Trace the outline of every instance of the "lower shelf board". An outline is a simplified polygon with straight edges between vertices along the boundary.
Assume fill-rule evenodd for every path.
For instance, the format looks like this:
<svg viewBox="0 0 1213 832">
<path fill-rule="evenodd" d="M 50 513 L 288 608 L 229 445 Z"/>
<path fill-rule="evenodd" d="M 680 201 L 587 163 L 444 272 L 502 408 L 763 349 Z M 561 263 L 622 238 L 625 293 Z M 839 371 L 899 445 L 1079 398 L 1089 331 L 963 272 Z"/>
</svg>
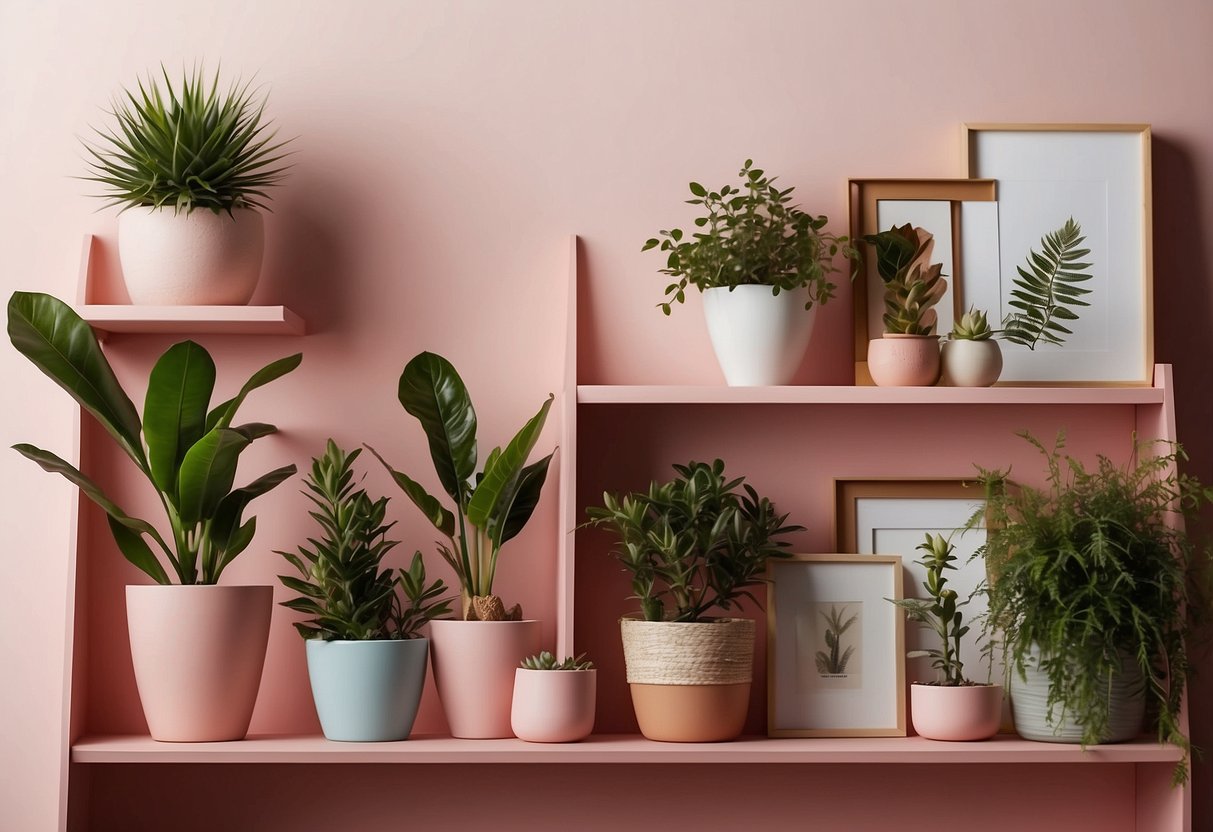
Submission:
<svg viewBox="0 0 1213 832">
<path fill-rule="evenodd" d="M 71 759 L 77 763 L 157 763 L 338 764 L 342 763 L 485 764 L 541 763 L 626 764 L 747 763 L 770 764 L 853 763 L 881 764 L 938 763 L 1036 764 L 1045 763 L 1176 763 L 1181 755 L 1177 748 L 1145 738 L 1129 743 L 1082 748 L 1076 745 L 1032 742 L 1008 735 L 976 743 L 937 742 L 916 737 L 894 738 L 778 739 L 746 736 L 729 743 L 686 744 L 653 742 L 636 735 L 595 735 L 582 742 L 567 744 L 532 744 L 517 739 L 467 740 L 441 736 L 417 736 L 402 742 L 374 743 L 329 742 L 319 735 L 251 735 L 243 741 L 212 743 L 161 743 L 145 735 L 85 736 L 72 746 Z"/>
</svg>

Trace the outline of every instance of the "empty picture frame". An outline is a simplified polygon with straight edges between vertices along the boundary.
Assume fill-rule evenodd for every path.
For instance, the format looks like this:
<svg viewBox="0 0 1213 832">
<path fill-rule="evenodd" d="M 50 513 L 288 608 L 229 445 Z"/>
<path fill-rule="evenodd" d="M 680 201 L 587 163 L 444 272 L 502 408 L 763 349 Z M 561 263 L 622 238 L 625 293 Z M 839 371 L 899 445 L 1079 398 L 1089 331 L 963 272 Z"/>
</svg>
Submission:
<svg viewBox="0 0 1213 832">
<path fill-rule="evenodd" d="M 997 269 L 965 268 L 961 273 L 966 301 L 988 311 L 991 323 L 1017 311 L 1008 305 L 1018 267 L 1026 265 L 1030 251 L 1041 252 L 1041 238 L 1060 228 L 1071 216 L 1081 225 L 1093 277 L 1081 285 L 1092 290 L 1076 321 L 1063 322 L 1072 332 L 1061 346 L 1039 345 L 1033 350 L 1003 340 L 1004 367 L 1000 385 L 1151 385 L 1153 366 L 1150 133 L 1148 124 L 968 124 L 963 128 L 967 175 L 998 180 Z"/>
<path fill-rule="evenodd" d="M 973 556 L 986 540 L 984 524 L 969 530 L 964 529 L 973 514 L 984 509 L 985 495 L 980 482 L 957 479 L 874 479 L 866 480 L 835 480 L 835 550 L 866 555 L 878 553 L 902 556 L 905 597 L 926 599 L 926 568 L 914 562 L 921 558 L 916 548 L 928 534 L 941 534 L 955 546 L 956 572 L 948 572 L 949 587 L 957 591 L 961 599 L 967 598 L 987 579 L 984 559 Z M 971 630 L 962 640 L 960 655 L 967 677 L 980 682 L 990 677 L 990 656 L 985 651 L 980 622 L 987 609 L 986 597 L 979 594 L 963 611 Z M 928 682 L 936 676 L 929 659 L 920 657 L 906 660 L 909 681 Z M 931 635 L 917 625 L 910 625 L 906 635 L 907 651 L 936 647 Z"/>
<path fill-rule="evenodd" d="M 902 611 L 885 599 L 902 597 L 901 557 L 846 554 L 814 554 L 769 561 L 767 666 L 768 672 L 768 735 L 774 737 L 864 737 L 905 736 L 904 625 Z"/>
<path fill-rule="evenodd" d="M 967 263 L 974 268 L 988 268 L 996 252 L 997 187 L 993 180 L 955 179 L 851 179 L 849 183 L 850 233 L 853 239 L 907 223 L 929 230 L 935 237 L 933 260 L 942 264 L 948 285 L 947 293 L 936 308 L 939 318 L 937 333 L 942 335 L 950 330 L 953 322 L 965 309 L 963 271 Z M 855 384 L 873 385 L 867 366 L 868 341 L 883 335 L 884 287 L 875 267 L 875 257 L 865 256 L 861 273 L 853 284 L 855 350 Z M 987 249 L 985 256 L 967 256 L 964 251 L 971 247 Z M 986 206 L 986 211 L 972 210 L 972 206 Z M 870 248 L 861 244 L 865 255 Z"/>
</svg>

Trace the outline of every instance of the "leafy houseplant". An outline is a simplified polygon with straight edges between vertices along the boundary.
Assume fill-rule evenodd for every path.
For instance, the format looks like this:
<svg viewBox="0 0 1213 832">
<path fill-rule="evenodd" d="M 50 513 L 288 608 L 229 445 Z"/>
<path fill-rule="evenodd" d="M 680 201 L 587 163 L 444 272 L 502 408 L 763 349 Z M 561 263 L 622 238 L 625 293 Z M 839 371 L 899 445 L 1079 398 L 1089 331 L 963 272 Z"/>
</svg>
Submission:
<svg viewBox="0 0 1213 832">
<path fill-rule="evenodd" d="M 1182 526 L 1213 494 L 1191 476 L 1177 474 L 1174 466 L 1186 459 L 1180 446 L 1164 443 L 1161 454 L 1149 445 L 1137 446 L 1136 460 L 1121 467 L 1101 455 L 1093 469 L 1064 453 L 1064 435 L 1049 448 L 1029 434 L 1021 433 L 1044 457 L 1047 475 L 1046 487 L 1010 486 L 1006 472 L 981 471 L 986 483 L 990 530 L 984 552 L 990 575 L 988 626 L 997 633 L 1021 682 L 1038 675 L 1048 688 L 1039 701 L 1043 725 L 1033 725 L 1033 738 L 1090 743 L 1133 737 L 1140 727 L 1141 696 L 1148 700 L 1159 739 L 1189 750 L 1180 722 L 1180 711 L 1189 665 L 1187 646 L 1192 627 L 1187 606 L 1189 582 L 1208 565 L 1207 553 L 1190 538 Z M 1020 712 L 1020 696 L 1032 695 L 1031 684 L 1012 697 L 1021 734 L 1029 727 Z M 1177 781 L 1187 778 L 1186 759 L 1176 769 Z"/>
<path fill-rule="evenodd" d="M 782 189 L 748 159 L 739 172 L 742 184 L 711 190 L 696 182 L 689 183 L 692 198 L 686 201 L 704 212 L 693 221 L 699 230 L 687 234 L 678 228 L 663 230 L 644 244 L 642 250 L 657 249 L 666 254 L 666 266 L 660 271 L 674 279 L 665 289 L 666 300 L 658 305 L 667 316 L 675 303 L 684 303 L 688 287 L 693 286 L 704 294 L 704 311 L 714 349 L 728 383 L 733 386 L 787 384 L 805 355 L 815 317 L 804 312 L 829 302 L 836 288 L 829 278 L 838 271 L 836 256 L 856 257 L 848 239 L 826 231 L 827 217 L 812 215 L 792 204 L 792 187 Z"/>
<path fill-rule="evenodd" d="M 305 639 L 309 674 L 315 703 L 326 738 L 344 741 L 389 741 L 406 739 L 411 731 L 424 685 L 428 645 L 420 630 L 430 620 L 449 612 L 449 601 L 441 598 L 447 589 L 441 580 L 428 582 L 421 553 L 416 552 L 408 569 L 383 568 L 382 560 L 399 542 L 387 538 L 393 524 L 385 521 L 388 498 L 373 499 L 354 483 L 354 464 L 362 450 L 347 453 L 329 439 L 323 456 L 314 459 L 304 492 L 315 508 L 310 513 L 322 532 L 295 553 L 279 552 L 302 577 L 280 576 L 282 584 L 300 594 L 282 605 L 312 617 L 294 625 Z"/>
<path fill-rule="evenodd" d="M 1093 264 L 1081 260 L 1091 252 L 1078 247 L 1085 241 L 1079 224 L 1071 216 L 1061 228 L 1047 234 L 1041 241 L 1041 253 L 1030 250 L 1025 268 L 1020 265 L 1008 303 L 1020 311 L 1011 315 L 1004 321 L 1003 339 L 1033 349 L 1040 343 L 1061 345 L 1072 332 L 1062 322 L 1078 321 L 1078 309 L 1089 306 L 1082 298 L 1092 291 L 1079 285 L 1093 276 L 1085 273 Z"/>
<path fill-rule="evenodd" d="M 550 652 L 544 651 L 524 659 L 516 670 L 511 711 L 511 728 L 520 739 L 532 742 L 572 742 L 582 740 L 590 734 L 593 728 L 596 700 L 596 670 L 592 662 L 584 659 L 584 654 L 559 660 Z"/>
<path fill-rule="evenodd" d="M 603 506 L 586 509 L 592 526 L 606 526 L 618 540 L 613 553 L 631 575 L 632 596 L 640 602 L 641 617 L 621 619 L 628 678 L 642 734 L 651 739 L 674 741 L 711 741 L 735 738 L 744 723 L 752 674 L 754 627 L 750 618 L 710 618 L 712 612 L 738 609 L 742 598 L 754 599 L 749 589 L 762 581 L 767 559 L 787 556 L 785 534 L 800 530 L 742 478 L 727 479 L 723 461 L 673 466 L 677 476 L 670 483 L 652 483 L 646 491 L 621 496 L 605 493 Z M 710 685 L 712 696 L 698 695 Z"/>
<path fill-rule="evenodd" d="M 815 652 L 815 664 L 819 674 L 844 674 L 855 649 L 854 645 L 843 648 L 843 636 L 858 620 L 858 614 L 847 616 L 848 609 L 844 606 L 841 610 L 835 605 L 831 605 L 830 612 L 820 612 L 825 624 L 824 635 L 827 650 Z"/>
<path fill-rule="evenodd" d="M 49 471 L 63 475 L 106 513 L 112 535 L 125 558 L 157 583 L 126 588 L 127 614 L 133 662 L 142 705 L 153 739 L 172 741 L 240 740 L 247 731 L 260 683 L 272 607 L 272 586 L 215 586 L 227 566 L 252 543 L 257 519 L 242 517 L 249 504 L 295 473 L 295 465 L 280 466 L 240 488 L 233 488 L 240 454 L 254 441 L 277 431 L 265 423 L 232 424 L 248 393 L 294 370 L 302 359 L 298 354 L 275 361 L 254 374 L 235 396 L 211 407 L 216 367 L 207 351 L 192 341 L 177 343 L 161 356 L 150 372 L 142 418 L 115 376 L 90 327 L 68 305 L 46 294 L 17 292 L 8 303 L 8 330 L 12 345 L 96 419 L 153 487 L 167 515 L 169 541 L 150 522 L 131 516 L 87 476 L 59 456 L 26 443 L 14 449 Z M 165 654 L 180 657 L 170 664 L 163 661 Z M 180 586 L 170 586 L 170 569 Z M 242 638 L 233 643 L 231 632 L 241 632 Z"/>
<path fill-rule="evenodd" d="M 941 382 L 947 386 L 980 387 L 990 386 L 999 379 L 1003 366 L 1002 353 L 984 311 L 971 309 L 955 321 L 951 333 L 941 346 Z"/>
</svg>

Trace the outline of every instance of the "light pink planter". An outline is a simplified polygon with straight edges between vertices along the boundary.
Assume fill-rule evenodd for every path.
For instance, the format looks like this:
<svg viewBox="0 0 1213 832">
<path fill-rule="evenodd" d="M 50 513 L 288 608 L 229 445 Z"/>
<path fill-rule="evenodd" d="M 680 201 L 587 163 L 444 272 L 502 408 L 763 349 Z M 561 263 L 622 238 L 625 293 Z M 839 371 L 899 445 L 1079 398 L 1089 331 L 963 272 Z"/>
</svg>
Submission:
<svg viewBox="0 0 1213 832">
<path fill-rule="evenodd" d="M 999 685 L 978 685 L 953 687 L 913 684 L 911 688 L 911 718 L 914 729 L 921 736 L 927 739 L 949 741 L 977 741 L 989 739 L 997 733 L 1001 724 L 1003 697 L 1003 688 Z"/>
<path fill-rule="evenodd" d="M 882 338 L 870 340 L 867 359 L 869 373 L 877 386 L 933 386 L 940 377 L 940 350 L 937 336 L 918 336 L 895 334 L 885 334 Z"/>
<path fill-rule="evenodd" d="M 126 588 L 128 626 L 135 677 L 143 709 L 153 739 L 168 742 L 202 742 L 240 740 L 247 732 L 259 689 L 269 633 L 273 591 L 271 586 L 133 585 Z"/>
<path fill-rule="evenodd" d="M 514 734 L 524 741 L 542 743 L 563 743 L 580 741 L 590 735 L 594 725 L 596 701 L 596 670 L 535 670 L 516 668 L 511 715 L 511 724 Z"/>
<path fill-rule="evenodd" d="M 431 621 L 431 658 L 436 687 L 444 708 L 452 735 L 457 738 L 483 739 L 512 737 L 511 712 L 515 672 L 523 659 L 541 650 L 541 626 L 539 621 L 505 621 L 495 622 L 448 620 Z"/>
</svg>

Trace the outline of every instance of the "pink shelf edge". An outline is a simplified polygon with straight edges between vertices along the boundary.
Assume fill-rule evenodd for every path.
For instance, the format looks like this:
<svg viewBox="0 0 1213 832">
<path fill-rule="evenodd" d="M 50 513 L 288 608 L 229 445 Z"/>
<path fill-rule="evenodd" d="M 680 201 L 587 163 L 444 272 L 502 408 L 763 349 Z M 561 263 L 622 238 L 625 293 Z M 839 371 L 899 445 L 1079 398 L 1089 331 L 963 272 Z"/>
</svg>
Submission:
<svg viewBox="0 0 1213 832">
<path fill-rule="evenodd" d="M 1074 745 L 1033 742 L 1003 735 L 982 743 L 943 743 L 918 738 L 773 739 L 747 736 L 726 744 L 680 744 L 653 742 L 636 735 L 595 735 L 580 744 L 531 744 L 516 739 L 465 740 L 442 736 L 421 736 L 395 743 L 332 743 L 317 735 L 294 736 L 254 735 L 242 741 L 226 743 L 159 743 L 146 736 L 86 736 L 72 746 L 71 758 L 74 763 L 451 763 L 499 764 L 534 763 L 630 764 L 635 763 L 772 763 L 776 764 L 853 763 L 899 764 L 918 763 L 979 763 L 990 764 L 1071 763 L 1100 764 L 1175 763 L 1180 759 L 1180 750 L 1144 738 L 1130 743 L 1084 748 Z"/>
</svg>

